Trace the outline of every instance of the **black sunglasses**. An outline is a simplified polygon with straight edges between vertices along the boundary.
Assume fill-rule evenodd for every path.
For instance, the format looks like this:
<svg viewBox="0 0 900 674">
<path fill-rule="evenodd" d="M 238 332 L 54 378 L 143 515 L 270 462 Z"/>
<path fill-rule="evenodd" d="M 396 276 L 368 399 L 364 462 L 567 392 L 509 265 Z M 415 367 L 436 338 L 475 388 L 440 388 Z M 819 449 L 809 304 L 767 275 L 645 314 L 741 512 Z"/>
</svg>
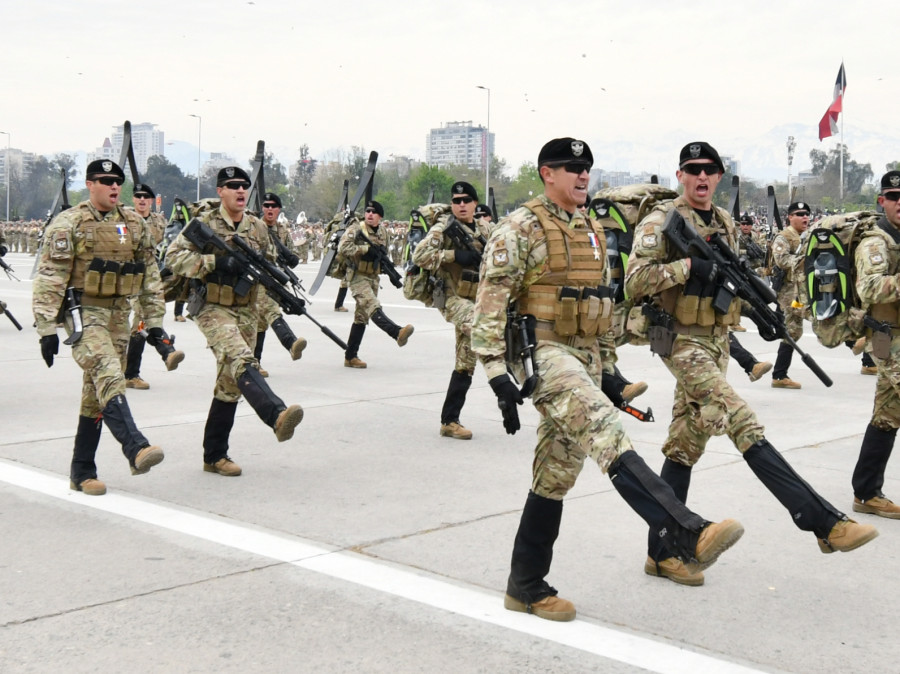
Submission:
<svg viewBox="0 0 900 674">
<path fill-rule="evenodd" d="M 882 194 L 883 198 L 888 201 L 896 201 L 900 200 L 900 191 L 892 191 Z"/>
<path fill-rule="evenodd" d="M 798 217 L 807 217 L 809 216 L 809 212 L 805 211 L 799 211 L 795 212 L 790 214 L 790 215 Z"/>
<path fill-rule="evenodd" d="M 682 167 L 682 171 L 691 175 L 698 176 L 704 171 L 709 176 L 720 173 L 719 167 L 714 163 L 695 163 L 693 164 L 686 164 Z"/>
<path fill-rule="evenodd" d="M 457 205 L 462 204 L 466 204 L 471 203 L 475 200 L 471 197 L 467 196 L 463 196 L 461 197 L 454 197 L 451 199 L 452 203 Z"/>
<path fill-rule="evenodd" d="M 563 168 L 568 173 L 579 175 L 585 171 L 590 171 L 591 164 L 583 161 L 568 161 L 568 162 L 552 164 L 546 164 L 551 168 Z"/>
<path fill-rule="evenodd" d="M 377 213 L 376 209 L 370 207 L 365 209 L 365 213 Z"/>
<path fill-rule="evenodd" d="M 125 182 L 122 178 L 110 176 L 96 177 L 94 181 L 106 186 L 118 185 L 120 186 Z"/>
<path fill-rule="evenodd" d="M 250 183 L 243 181 L 230 181 L 223 184 L 224 188 L 232 190 L 247 189 L 250 187 Z"/>
<path fill-rule="evenodd" d="M 138 193 L 133 195 L 135 199 L 150 199 L 154 198 L 150 195 L 145 193 Z"/>
<path fill-rule="evenodd" d="M 279 206 L 275 203 L 263 203 L 263 208 L 273 209 L 275 208 L 279 208 Z"/>
</svg>

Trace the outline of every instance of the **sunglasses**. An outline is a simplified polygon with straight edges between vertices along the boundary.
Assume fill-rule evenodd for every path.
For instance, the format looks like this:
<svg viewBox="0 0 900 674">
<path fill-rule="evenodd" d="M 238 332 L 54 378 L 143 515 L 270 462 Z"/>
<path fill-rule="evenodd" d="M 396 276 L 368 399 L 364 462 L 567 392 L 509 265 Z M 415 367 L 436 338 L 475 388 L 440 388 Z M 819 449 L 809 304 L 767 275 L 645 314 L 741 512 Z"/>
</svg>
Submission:
<svg viewBox="0 0 900 674">
<path fill-rule="evenodd" d="M 373 213 L 377 214 L 377 213 L 376 209 L 372 208 L 366 208 L 365 211 L 365 213 Z"/>
<path fill-rule="evenodd" d="M 713 163 L 695 163 L 693 164 L 687 164 L 683 166 L 681 170 L 693 176 L 699 176 L 702 172 L 706 172 L 707 176 L 711 176 L 720 172 L 719 167 Z"/>
<path fill-rule="evenodd" d="M 110 186 L 117 185 L 121 186 L 124 182 L 122 178 L 110 176 L 105 176 L 101 177 L 94 178 L 94 182 L 98 182 L 106 186 Z"/>
<path fill-rule="evenodd" d="M 888 201 L 896 201 L 900 200 L 900 191 L 893 191 L 882 194 L 883 198 Z"/>
<path fill-rule="evenodd" d="M 264 203 L 262 208 L 270 209 L 279 208 L 278 204 L 272 203 Z"/>
<path fill-rule="evenodd" d="M 461 197 L 454 197 L 451 199 L 452 203 L 457 205 L 462 204 L 466 204 L 471 203 L 475 200 L 471 197 L 467 196 L 463 196 Z"/>
<path fill-rule="evenodd" d="M 250 187 L 250 183 L 243 181 L 230 181 L 223 184 L 222 187 L 232 190 L 248 189 Z"/>
<path fill-rule="evenodd" d="M 590 171 L 591 164 L 583 161 L 569 161 L 569 162 L 550 164 L 546 164 L 551 168 L 563 168 L 565 172 L 578 175 L 586 171 Z"/>
<path fill-rule="evenodd" d="M 803 211 L 799 211 L 789 214 L 796 217 L 807 217 L 809 216 L 809 212 Z"/>
<path fill-rule="evenodd" d="M 152 199 L 151 195 L 143 193 L 138 193 L 140 194 L 135 194 L 133 195 L 135 199 L 139 199 L 143 200 L 148 199 Z"/>
</svg>

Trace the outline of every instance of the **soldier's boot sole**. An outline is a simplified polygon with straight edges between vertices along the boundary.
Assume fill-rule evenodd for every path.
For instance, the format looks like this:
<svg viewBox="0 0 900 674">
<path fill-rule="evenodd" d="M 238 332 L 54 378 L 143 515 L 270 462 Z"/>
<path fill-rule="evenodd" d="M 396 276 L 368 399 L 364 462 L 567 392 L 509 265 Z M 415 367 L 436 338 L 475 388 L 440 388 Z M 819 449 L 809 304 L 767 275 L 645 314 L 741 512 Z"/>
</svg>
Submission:
<svg viewBox="0 0 900 674">
<path fill-rule="evenodd" d="M 512 597 L 507 594 L 504 599 L 504 607 L 509 610 L 518 612 L 529 613 L 546 620 L 566 622 L 574 620 L 576 616 L 576 611 L 572 602 L 555 596 L 549 596 L 535 603 L 528 604 Z"/>
<path fill-rule="evenodd" d="M 240 476 L 242 473 L 242 468 L 228 457 L 217 460 L 214 464 L 203 463 L 203 471 L 230 477 L 235 476 Z"/>
<path fill-rule="evenodd" d="M 298 360 L 302 357 L 302 353 L 307 345 L 307 339 L 300 337 L 294 341 L 289 350 L 291 357 L 294 361 Z"/>
<path fill-rule="evenodd" d="M 161 463 L 164 459 L 164 452 L 160 447 L 151 445 L 140 450 L 135 458 L 134 465 L 130 467 L 132 475 L 139 475 L 148 473 L 152 467 Z"/>
<path fill-rule="evenodd" d="M 657 562 L 648 556 L 644 568 L 645 574 L 656 577 L 666 578 L 676 583 L 689 586 L 701 586 L 706 581 L 702 572 L 691 573 L 680 559 L 673 557 Z"/>
<path fill-rule="evenodd" d="M 854 550 L 876 538 L 880 534 L 873 525 L 864 525 L 850 519 L 838 521 L 832 529 L 827 539 L 816 538 L 818 545 L 822 553 L 830 554 L 836 551 L 845 552 Z"/>
<path fill-rule="evenodd" d="M 165 360 L 165 364 L 168 371 L 172 371 L 176 369 L 180 363 L 184 360 L 185 356 L 184 351 L 177 350 L 170 353 Z"/>
<path fill-rule="evenodd" d="M 95 478 L 89 478 L 78 484 L 70 480 L 70 489 L 84 493 L 84 494 L 94 496 L 106 494 L 107 489 L 105 483 Z"/>
<path fill-rule="evenodd" d="M 632 383 L 625 386 L 622 391 L 622 396 L 625 402 L 630 402 L 635 398 L 645 393 L 648 389 L 648 385 L 644 382 L 635 382 L 637 383 Z"/>
<path fill-rule="evenodd" d="M 737 520 L 727 519 L 720 522 L 711 524 L 705 527 L 700 534 L 695 553 L 695 560 L 684 565 L 690 574 L 702 571 L 711 566 L 717 561 L 718 557 L 736 543 L 744 533 L 744 528 Z"/>
<path fill-rule="evenodd" d="M 303 408 L 299 405 L 292 405 L 280 413 L 277 418 L 274 429 L 276 437 L 280 443 L 293 437 L 296 426 L 300 424 L 304 415 Z"/>
<path fill-rule="evenodd" d="M 399 346 L 402 347 L 406 345 L 410 336 L 414 333 L 414 326 L 410 325 L 407 325 L 400 329 L 396 340 Z"/>
<path fill-rule="evenodd" d="M 758 380 L 772 369 L 773 365 L 771 362 L 766 361 L 756 363 L 748 374 L 750 381 L 754 382 Z"/>
<path fill-rule="evenodd" d="M 367 363 L 358 358 L 352 358 L 354 359 L 344 361 L 344 366 L 350 368 L 363 369 L 367 368 Z"/>
<path fill-rule="evenodd" d="M 900 506 L 883 497 L 876 497 L 865 501 L 855 498 L 852 507 L 853 511 L 860 513 L 871 514 L 891 519 L 900 519 Z"/>
</svg>

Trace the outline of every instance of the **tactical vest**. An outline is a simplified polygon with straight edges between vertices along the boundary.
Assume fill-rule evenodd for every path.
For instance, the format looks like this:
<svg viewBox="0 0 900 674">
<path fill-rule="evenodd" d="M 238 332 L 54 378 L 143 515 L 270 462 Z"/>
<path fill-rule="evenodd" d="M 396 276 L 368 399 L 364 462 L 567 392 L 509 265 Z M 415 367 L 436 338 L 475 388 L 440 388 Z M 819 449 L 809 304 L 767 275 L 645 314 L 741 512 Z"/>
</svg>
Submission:
<svg viewBox="0 0 900 674">
<path fill-rule="evenodd" d="M 445 281 L 445 292 L 450 295 L 472 300 L 476 297 L 479 280 L 479 270 L 468 269 L 455 262 L 441 264 L 441 275 Z M 479 234 L 475 223 L 465 223 L 457 221 L 472 238 L 472 245 L 479 253 L 483 252 L 483 246 L 478 238 Z"/>
<path fill-rule="evenodd" d="M 83 241 L 76 244 L 71 284 L 77 290 L 82 291 L 82 303 L 87 306 L 110 306 L 113 298 L 130 296 L 138 293 L 142 290 L 145 267 L 144 262 L 135 262 L 135 253 L 140 247 L 143 234 L 142 224 L 138 218 L 97 222 L 90 210 L 84 208 L 79 228 L 83 236 Z"/>
<path fill-rule="evenodd" d="M 714 326 L 724 327 L 738 324 L 740 320 L 740 300 L 736 298 L 732 300 L 726 314 L 718 314 L 712 307 L 713 297 L 702 297 L 693 294 L 685 295 L 686 285 L 676 285 L 659 293 L 660 306 L 668 313 L 673 315 L 680 326 L 688 328 L 679 332 L 694 334 L 711 334 L 715 331 Z M 706 239 L 716 232 L 722 233 L 716 228 L 699 225 L 691 215 L 692 210 L 688 205 L 677 206 L 686 222 L 690 223 L 701 237 Z"/>
<path fill-rule="evenodd" d="M 206 274 L 204 281 L 206 288 L 206 302 L 216 304 L 224 307 L 255 305 L 258 294 L 258 283 L 254 282 L 248 291 L 241 287 L 246 281 L 244 276 L 236 276 L 213 271 Z M 212 217 L 200 218 L 209 225 L 211 229 L 230 245 L 233 235 L 238 234 L 255 250 L 262 254 L 266 253 L 264 247 L 261 251 L 258 237 L 263 234 L 258 228 L 251 216 L 245 213 L 241 221 L 234 232 L 222 226 L 216 209 Z M 227 254 L 223 251 L 215 250 L 216 259 Z M 268 236 L 265 232 L 265 244 L 268 245 Z M 236 285 L 241 293 L 235 292 Z"/>
<path fill-rule="evenodd" d="M 356 263 L 356 273 L 362 274 L 368 276 L 378 276 L 381 271 L 380 264 L 374 261 L 359 259 Z M 360 222 L 359 230 L 370 243 L 370 245 L 384 245 L 385 240 L 381 224 L 375 231 L 370 233 L 367 226 Z"/>
<path fill-rule="evenodd" d="M 595 337 L 606 332 L 611 326 L 613 307 L 610 288 L 604 285 L 606 260 L 605 237 L 602 228 L 589 219 L 585 219 L 585 226 L 575 228 L 550 212 L 540 200 L 536 199 L 522 204 L 537 217 L 545 235 L 548 255 L 545 265 L 546 270 L 518 301 L 519 313 L 533 315 L 538 321 L 536 332 L 538 338 L 561 342 L 560 337 Z"/>
</svg>

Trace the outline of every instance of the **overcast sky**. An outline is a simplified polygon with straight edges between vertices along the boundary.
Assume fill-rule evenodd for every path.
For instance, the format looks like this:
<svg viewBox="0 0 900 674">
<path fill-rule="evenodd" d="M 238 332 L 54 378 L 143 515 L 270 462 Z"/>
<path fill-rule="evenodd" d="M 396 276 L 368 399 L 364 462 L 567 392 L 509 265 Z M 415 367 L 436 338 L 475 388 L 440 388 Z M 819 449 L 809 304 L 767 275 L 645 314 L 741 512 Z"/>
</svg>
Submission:
<svg viewBox="0 0 900 674">
<path fill-rule="evenodd" d="M 783 127 L 798 136 L 794 173 L 807 167 L 810 148 L 830 149 L 836 140 L 817 141 L 817 124 L 831 101 L 834 81 L 842 59 L 847 71 L 845 138 L 855 159 L 871 163 L 877 177 L 887 161 L 900 159 L 895 108 L 898 79 L 890 4 L 829 0 L 745 0 L 741 2 L 556 0 L 429 1 L 165 0 L 132 3 L 119 0 L 0 0 L 2 22 L 0 131 L 10 131 L 12 147 L 44 154 L 96 148 L 122 121 L 158 123 L 169 141 L 197 142 L 198 121 L 189 114 L 202 115 L 202 150 L 227 152 L 245 162 L 262 138 L 286 165 L 296 160 L 296 148 L 307 142 L 314 156 L 352 145 L 424 159 L 426 132 L 450 120 L 487 124 L 488 94 L 476 85 L 490 87 L 490 128 L 496 135 L 496 152 L 513 168 L 535 158 L 542 143 L 569 134 L 589 141 L 598 167 L 673 172 L 680 147 L 691 140 L 708 140 L 724 154 L 742 159 L 744 175 L 765 173 L 767 163 L 787 165 L 784 141 L 764 159 L 759 152 L 764 137 Z"/>
</svg>

